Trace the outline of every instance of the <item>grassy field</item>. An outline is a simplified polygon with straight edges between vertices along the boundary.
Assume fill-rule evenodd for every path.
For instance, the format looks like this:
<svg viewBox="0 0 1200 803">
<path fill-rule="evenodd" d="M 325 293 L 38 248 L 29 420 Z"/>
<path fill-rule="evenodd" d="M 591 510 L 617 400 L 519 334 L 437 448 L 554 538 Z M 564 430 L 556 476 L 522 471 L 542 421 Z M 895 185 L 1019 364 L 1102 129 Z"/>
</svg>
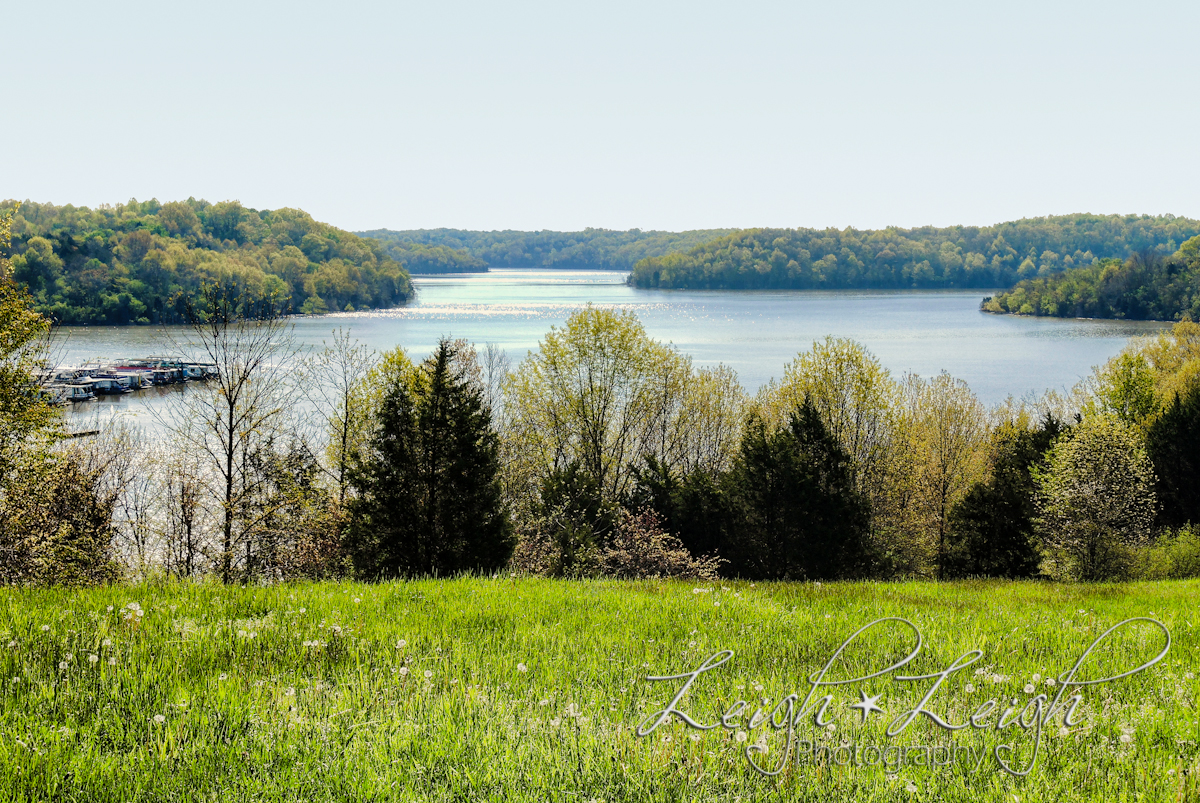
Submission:
<svg viewBox="0 0 1200 803">
<path fill-rule="evenodd" d="M 1196 698 L 1198 582 L 1081 586 L 1022 583 L 789 584 L 579 583 L 504 578 L 378 584 L 322 584 L 239 589 L 214 586 L 156 586 L 0 592 L 0 800 L 541 800 L 1046 801 L 1168 801 L 1200 799 Z M 678 707 L 710 725 L 738 698 L 771 706 L 806 684 L 851 633 L 879 617 L 908 618 L 925 638 L 919 656 L 897 673 L 831 688 L 830 726 L 818 728 L 805 716 L 794 737 L 820 747 L 959 747 L 951 765 L 858 766 L 792 761 L 774 778 L 751 769 L 744 748 L 764 744 L 755 761 L 767 765 L 782 758 L 787 732 L 738 723 L 701 732 L 673 720 L 642 739 L 634 731 L 647 716 L 665 707 L 684 681 L 647 682 L 645 675 L 688 673 L 718 650 L 733 650 L 733 659 L 697 679 Z M 894 739 L 884 733 L 890 721 L 918 704 L 934 681 L 899 681 L 895 676 L 941 672 L 966 651 L 982 650 L 980 661 L 949 676 L 924 708 L 961 723 L 988 698 L 1024 705 L 1074 664 L 1094 639 L 1119 620 L 1145 616 L 1165 623 L 1174 641 L 1162 662 L 1130 677 L 1081 689 L 1078 724 L 1063 728 L 1060 715 L 1043 730 L 1037 763 L 1024 779 L 1002 772 L 990 748 L 1014 743 L 1013 764 L 1028 764 L 1037 728 L 943 730 L 923 715 Z M 849 646 L 826 678 L 859 677 L 884 668 L 915 645 L 911 631 L 894 622 L 877 627 Z M 1151 626 L 1128 626 L 1096 650 L 1076 678 L 1099 678 L 1132 668 L 1160 652 L 1164 635 Z M 861 691 L 877 696 L 882 709 L 861 726 Z"/>
</svg>

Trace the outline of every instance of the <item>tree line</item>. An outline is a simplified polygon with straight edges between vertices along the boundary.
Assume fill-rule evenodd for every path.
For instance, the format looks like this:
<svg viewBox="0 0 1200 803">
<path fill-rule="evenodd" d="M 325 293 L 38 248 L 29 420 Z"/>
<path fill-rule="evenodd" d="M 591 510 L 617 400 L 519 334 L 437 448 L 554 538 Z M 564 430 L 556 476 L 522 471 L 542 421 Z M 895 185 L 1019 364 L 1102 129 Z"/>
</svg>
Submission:
<svg viewBox="0 0 1200 803">
<path fill-rule="evenodd" d="M 10 250 L 13 280 L 29 291 L 36 310 L 60 324 L 122 324 L 179 323 L 186 319 L 186 305 L 197 302 L 202 285 L 217 281 L 255 298 L 272 296 L 292 312 L 311 313 L 389 307 L 405 302 L 413 293 L 408 273 L 381 243 L 315 221 L 306 213 L 296 209 L 254 210 L 232 200 L 215 204 L 191 199 L 163 204 L 155 200 L 89 208 L 6 201 L 0 207 L 12 210 Z"/>
<path fill-rule="evenodd" d="M 830 337 L 812 344 L 753 396 L 726 366 L 697 368 L 686 355 L 649 337 L 633 313 L 588 307 L 575 313 L 515 366 L 498 348 L 444 338 L 426 360 L 414 361 L 400 347 L 378 356 L 340 331 L 313 355 L 301 355 L 278 308 L 218 283 L 206 284 L 188 313 L 188 332 L 171 347 L 217 366 L 217 378 L 172 395 L 152 439 L 117 423 L 95 438 L 67 438 L 58 412 L 34 392 L 32 374 L 43 357 L 49 324 L 24 288 L 7 279 L 0 286 L 0 395 L 0 581 L 11 584 L 71 584 L 160 575 L 241 583 L 350 576 L 367 579 L 500 571 L 558 577 L 726 577 L 770 580 L 1019 577 L 1089 580 L 1200 575 L 1200 325 L 1186 321 L 1155 337 L 1137 340 L 1069 393 L 1007 402 L 987 410 L 965 383 L 948 375 L 895 377 L 857 342 Z"/>
<path fill-rule="evenodd" d="M 456 253 L 463 266 L 456 270 L 483 270 L 487 267 L 622 270 L 629 271 L 640 260 L 688 249 L 736 231 L 732 229 L 701 230 L 676 232 L 630 230 L 624 231 L 589 228 L 578 232 L 473 231 L 452 229 L 394 231 L 386 229 L 359 232 L 361 236 L 379 239 L 391 247 L 420 253 L 422 248 L 445 249 Z M 411 272 L 445 272 L 437 262 L 429 269 L 415 261 L 405 261 Z"/>
<path fill-rule="evenodd" d="M 753 229 L 739 231 L 681 252 L 649 257 L 634 265 L 630 281 L 636 287 L 711 289 L 788 289 L 1010 287 L 1017 281 L 1055 275 L 1108 258 L 1125 258 L 1138 252 L 1173 253 L 1185 241 L 1200 233 L 1200 221 L 1172 216 L 1131 216 L 1078 214 L 1019 220 L 986 227 L 963 226 L 873 230 Z"/>
<path fill-rule="evenodd" d="M 1009 291 L 983 300 L 982 307 L 985 311 L 1039 316 L 1105 318 L 1140 320 L 1200 320 L 1200 236 L 1185 241 L 1177 252 L 1168 255 L 1152 250 L 1138 252 L 1126 259 L 1105 259 L 1088 266 L 1078 267 L 1056 275 L 1022 281 Z"/>
</svg>

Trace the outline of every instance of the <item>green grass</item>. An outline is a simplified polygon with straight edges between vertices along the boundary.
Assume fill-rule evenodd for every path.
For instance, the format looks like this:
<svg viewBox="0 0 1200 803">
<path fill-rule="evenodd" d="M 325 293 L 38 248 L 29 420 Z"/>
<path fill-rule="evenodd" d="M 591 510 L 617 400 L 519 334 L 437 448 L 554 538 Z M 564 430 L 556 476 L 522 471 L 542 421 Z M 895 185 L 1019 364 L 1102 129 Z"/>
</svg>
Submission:
<svg viewBox="0 0 1200 803">
<path fill-rule="evenodd" d="M 1027 583 L 725 584 L 562 582 L 505 578 L 378 584 L 321 584 L 239 589 L 207 585 L 0 592 L 0 800 L 557 800 L 1060 801 L 1200 800 L 1196 691 L 1200 582 L 1082 586 Z M 799 689 L 853 630 L 884 615 L 906 617 L 926 638 L 922 654 L 899 674 L 938 672 L 967 650 L 983 650 L 981 662 L 949 678 L 927 707 L 960 722 L 988 698 L 1029 700 L 1025 686 L 1067 670 L 1098 634 L 1128 616 L 1154 616 L 1169 628 L 1174 642 L 1164 661 L 1140 674 L 1083 690 L 1082 723 L 1062 733 L 1057 720 L 1047 728 L 1038 763 L 1026 779 L 1001 773 L 990 753 L 980 766 L 906 766 L 891 774 L 880 767 L 794 766 L 772 780 L 753 772 L 741 751 L 769 729 L 696 732 L 674 721 L 644 739 L 633 735 L 638 722 L 667 703 L 679 683 L 647 682 L 644 676 L 690 671 L 718 649 L 734 650 L 731 662 L 699 679 L 680 706 L 697 718 L 713 722 L 736 698 L 777 700 Z M 904 683 L 889 676 L 833 689 L 833 731 L 803 722 L 796 736 L 826 744 L 962 745 L 977 749 L 1013 741 L 1019 760 L 1030 756 L 1031 735 L 1017 730 L 944 732 L 923 718 L 893 740 L 884 735 L 885 724 L 920 700 L 930 681 Z M 1090 678 L 1150 658 L 1161 647 L 1161 633 L 1136 627 L 1094 654 Z M 912 646 L 901 630 L 878 631 L 848 649 L 836 672 L 873 672 Z M 858 725 L 859 689 L 879 695 L 887 714 Z M 778 759 L 784 740 L 776 733 L 764 760 Z"/>
</svg>

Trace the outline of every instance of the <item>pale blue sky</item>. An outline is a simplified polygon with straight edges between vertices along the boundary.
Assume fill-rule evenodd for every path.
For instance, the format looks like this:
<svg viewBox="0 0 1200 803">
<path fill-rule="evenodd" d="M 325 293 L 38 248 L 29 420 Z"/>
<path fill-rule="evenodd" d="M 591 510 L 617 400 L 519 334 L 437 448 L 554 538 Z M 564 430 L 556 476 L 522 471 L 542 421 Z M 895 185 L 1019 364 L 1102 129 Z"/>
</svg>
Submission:
<svg viewBox="0 0 1200 803">
<path fill-rule="evenodd" d="M 73 2 L 5 0 L 0 6 L 4 94 L 0 196 L 90 205 L 136 197 L 234 199 L 260 209 L 294 205 L 342 228 L 660 228 L 986 224 L 1016 218 L 1077 211 L 1200 214 L 1200 2 L 824 2 L 655 3 L 495 2 Z"/>
</svg>

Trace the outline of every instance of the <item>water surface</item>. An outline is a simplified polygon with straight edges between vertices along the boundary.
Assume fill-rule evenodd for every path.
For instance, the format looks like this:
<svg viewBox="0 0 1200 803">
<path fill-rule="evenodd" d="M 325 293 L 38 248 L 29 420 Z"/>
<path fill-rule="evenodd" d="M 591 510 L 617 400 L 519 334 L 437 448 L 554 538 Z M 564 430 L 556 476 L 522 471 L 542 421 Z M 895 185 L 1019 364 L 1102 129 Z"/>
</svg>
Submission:
<svg viewBox="0 0 1200 803">
<path fill-rule="evenodd" d="M 986 314 L 978 310 L 983 291 L 692 291 L 635 289 L 624 285 L 624 272 L 498 269 L 486 273 L 413 277 L 418 295 L 406 308 L 294 318 L 295 336 L 305 349 L 316 348 L 338 327 L 348 328 L 355 337 L 378 351 L 402 345 L 415 360 L 427 355 L 442 335 L 496 343 L 517 363 L 547 331 L 587 304 L 634 310 L 652 337 L 673 343 L 699 365 L 727 364 L 735 369 L 750 392 L 781 373 L 786 362 L 825 335 L 855 338 L 876 354 L 893 373 L 933 374 L 944 370 L 967 381 L 985 404 L 1050 389 L 1067 389 L 1122 348 L 1133 335 L 1153 333 L 1167 326 L 1159 323 L 1024 318 Z M 155 327 L 77 327 L 61 330 L 58 361 L 68 365 L 95 358 L 135 357 L 167 351 L 163 330 Z M 159 392 L 134 394 L 78 406 L 93 411 L 139 410 L 173 388 Z"/>
</svg>

